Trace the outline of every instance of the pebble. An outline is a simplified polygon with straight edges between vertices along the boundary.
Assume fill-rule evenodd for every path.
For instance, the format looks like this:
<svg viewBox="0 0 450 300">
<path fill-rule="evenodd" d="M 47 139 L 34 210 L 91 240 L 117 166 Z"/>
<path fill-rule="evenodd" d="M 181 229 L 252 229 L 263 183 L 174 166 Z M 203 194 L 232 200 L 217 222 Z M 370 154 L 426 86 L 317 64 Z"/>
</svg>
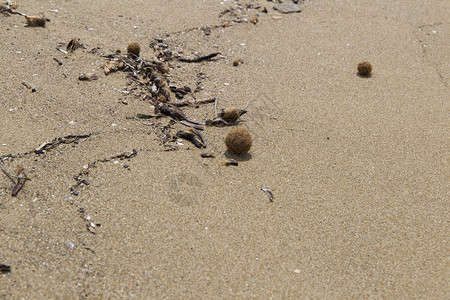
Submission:
<svg viewBox="0 0 450 300">
<path fill-rule="evenodd" d="M 178 92 L 175 93 L 176 97 L 176 98 L 181 99 L 184 97 L 183 93 L 182 93 L 178 91 Z"/>
<path fill-rule="evenodd" d="M 291 2 L 285 2 L 273 6 L 274 9 L 286 14 L 288 13 L 301 12 L 301 10 L 299 6 L 298 5 Z"/>
</svg>

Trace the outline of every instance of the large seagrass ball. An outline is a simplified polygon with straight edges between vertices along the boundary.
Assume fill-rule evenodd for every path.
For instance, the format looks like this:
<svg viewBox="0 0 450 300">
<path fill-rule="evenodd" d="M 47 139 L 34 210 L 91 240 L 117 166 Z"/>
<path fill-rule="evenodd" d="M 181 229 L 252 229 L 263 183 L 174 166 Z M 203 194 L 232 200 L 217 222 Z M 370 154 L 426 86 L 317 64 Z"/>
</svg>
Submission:
<svg viewBox="0 0 450 300">
<path fill-rule="evenodd" d="M 240 155 L 247 153 L 250 149 L 252 145 L 252 137 L 250 133 L 247 129 L 241 127 L 237 127 L 232 129 L 227 135 L 225 139 L 225 143 L 228 151 L 234 154 Z"/>
</svg>

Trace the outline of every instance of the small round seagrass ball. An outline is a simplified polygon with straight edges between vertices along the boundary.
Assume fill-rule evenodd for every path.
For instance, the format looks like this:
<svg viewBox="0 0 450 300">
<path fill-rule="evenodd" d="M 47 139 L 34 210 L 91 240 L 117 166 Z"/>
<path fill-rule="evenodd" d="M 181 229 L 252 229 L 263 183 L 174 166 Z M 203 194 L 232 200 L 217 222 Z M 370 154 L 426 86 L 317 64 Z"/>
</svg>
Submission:
<svg viewBox="0 0 450 300">
<path fill-rule="evenodd" d="M 225 143 L 228 151 L 235 154 L 239 155 L 247 153 L 250 149 L 252 145 L 252 137 L 250 133 L 247 129 L 241 127 L 237 127 L 232 129 L 227 135 L 225 139 Z"/>
<path fill-rule="evenodd" d="M 357 67 L 358 71 L 359 74 L 363 76 L 369 76 L 372 70 L 372 65 L 367 61 L 363 61 L 365 62 L 360 62 Z"/>
<path fill-rule="evenodd" d="M 140 51 L 141 50 L 140 45 L 136 42 L 131 42 L 127 47 L 127 52 L 136 56 L 137 57 L 139 57 Z"/>
</svg>

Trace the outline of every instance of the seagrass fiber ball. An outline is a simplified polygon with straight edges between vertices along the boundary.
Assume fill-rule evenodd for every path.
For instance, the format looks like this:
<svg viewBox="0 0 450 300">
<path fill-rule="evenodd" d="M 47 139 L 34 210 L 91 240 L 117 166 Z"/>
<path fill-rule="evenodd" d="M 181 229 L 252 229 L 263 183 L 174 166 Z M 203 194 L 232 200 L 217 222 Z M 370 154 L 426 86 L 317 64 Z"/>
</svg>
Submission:
<svg viewBox="0 0 450 300">
<path fill-rule="evenodd" d="M 127 46 L 127 52 L 136 56 L 137 57 L 139 57 L 140 53 L 140 45 L 134 41 Z"/>
<path fill-rule="evenodd" d="M 359 74 L 363 76 L 368 76 L 370 75 L 372 70 L 372 65 L 367 61 L 363 61 L 365 62 L 360 62 L 357 67 L 358 71 Z"/>
<path fill-rule="evenodd" d="M 225 143 L 228 151 L 235 154 L 239 155 L 247 153 L 250 149 L 252 145 L 252 137 L 250 133 L 247 129 L 241 127 L 237 127 L 230 130 L 225 139 Z"/>
</svg>

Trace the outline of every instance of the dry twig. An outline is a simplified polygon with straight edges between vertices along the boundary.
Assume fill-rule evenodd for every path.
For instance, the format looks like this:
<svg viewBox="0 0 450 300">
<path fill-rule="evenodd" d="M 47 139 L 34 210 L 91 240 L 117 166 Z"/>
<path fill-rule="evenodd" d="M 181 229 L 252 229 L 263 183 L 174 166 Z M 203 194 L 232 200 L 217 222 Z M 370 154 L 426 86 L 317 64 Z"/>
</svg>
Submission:
<svg viewBox="0 0 450 300">
<path fill-rule="evenodd" d="M 194 106 L 202 104 L 211 103 L 216 101 L 216 98 L 214 97 L 210 98 L 195 100 L 185 100 L 173 102 L 170 103 L 171 105 L 179 107 L 186 106 Z"/>
</svg>

